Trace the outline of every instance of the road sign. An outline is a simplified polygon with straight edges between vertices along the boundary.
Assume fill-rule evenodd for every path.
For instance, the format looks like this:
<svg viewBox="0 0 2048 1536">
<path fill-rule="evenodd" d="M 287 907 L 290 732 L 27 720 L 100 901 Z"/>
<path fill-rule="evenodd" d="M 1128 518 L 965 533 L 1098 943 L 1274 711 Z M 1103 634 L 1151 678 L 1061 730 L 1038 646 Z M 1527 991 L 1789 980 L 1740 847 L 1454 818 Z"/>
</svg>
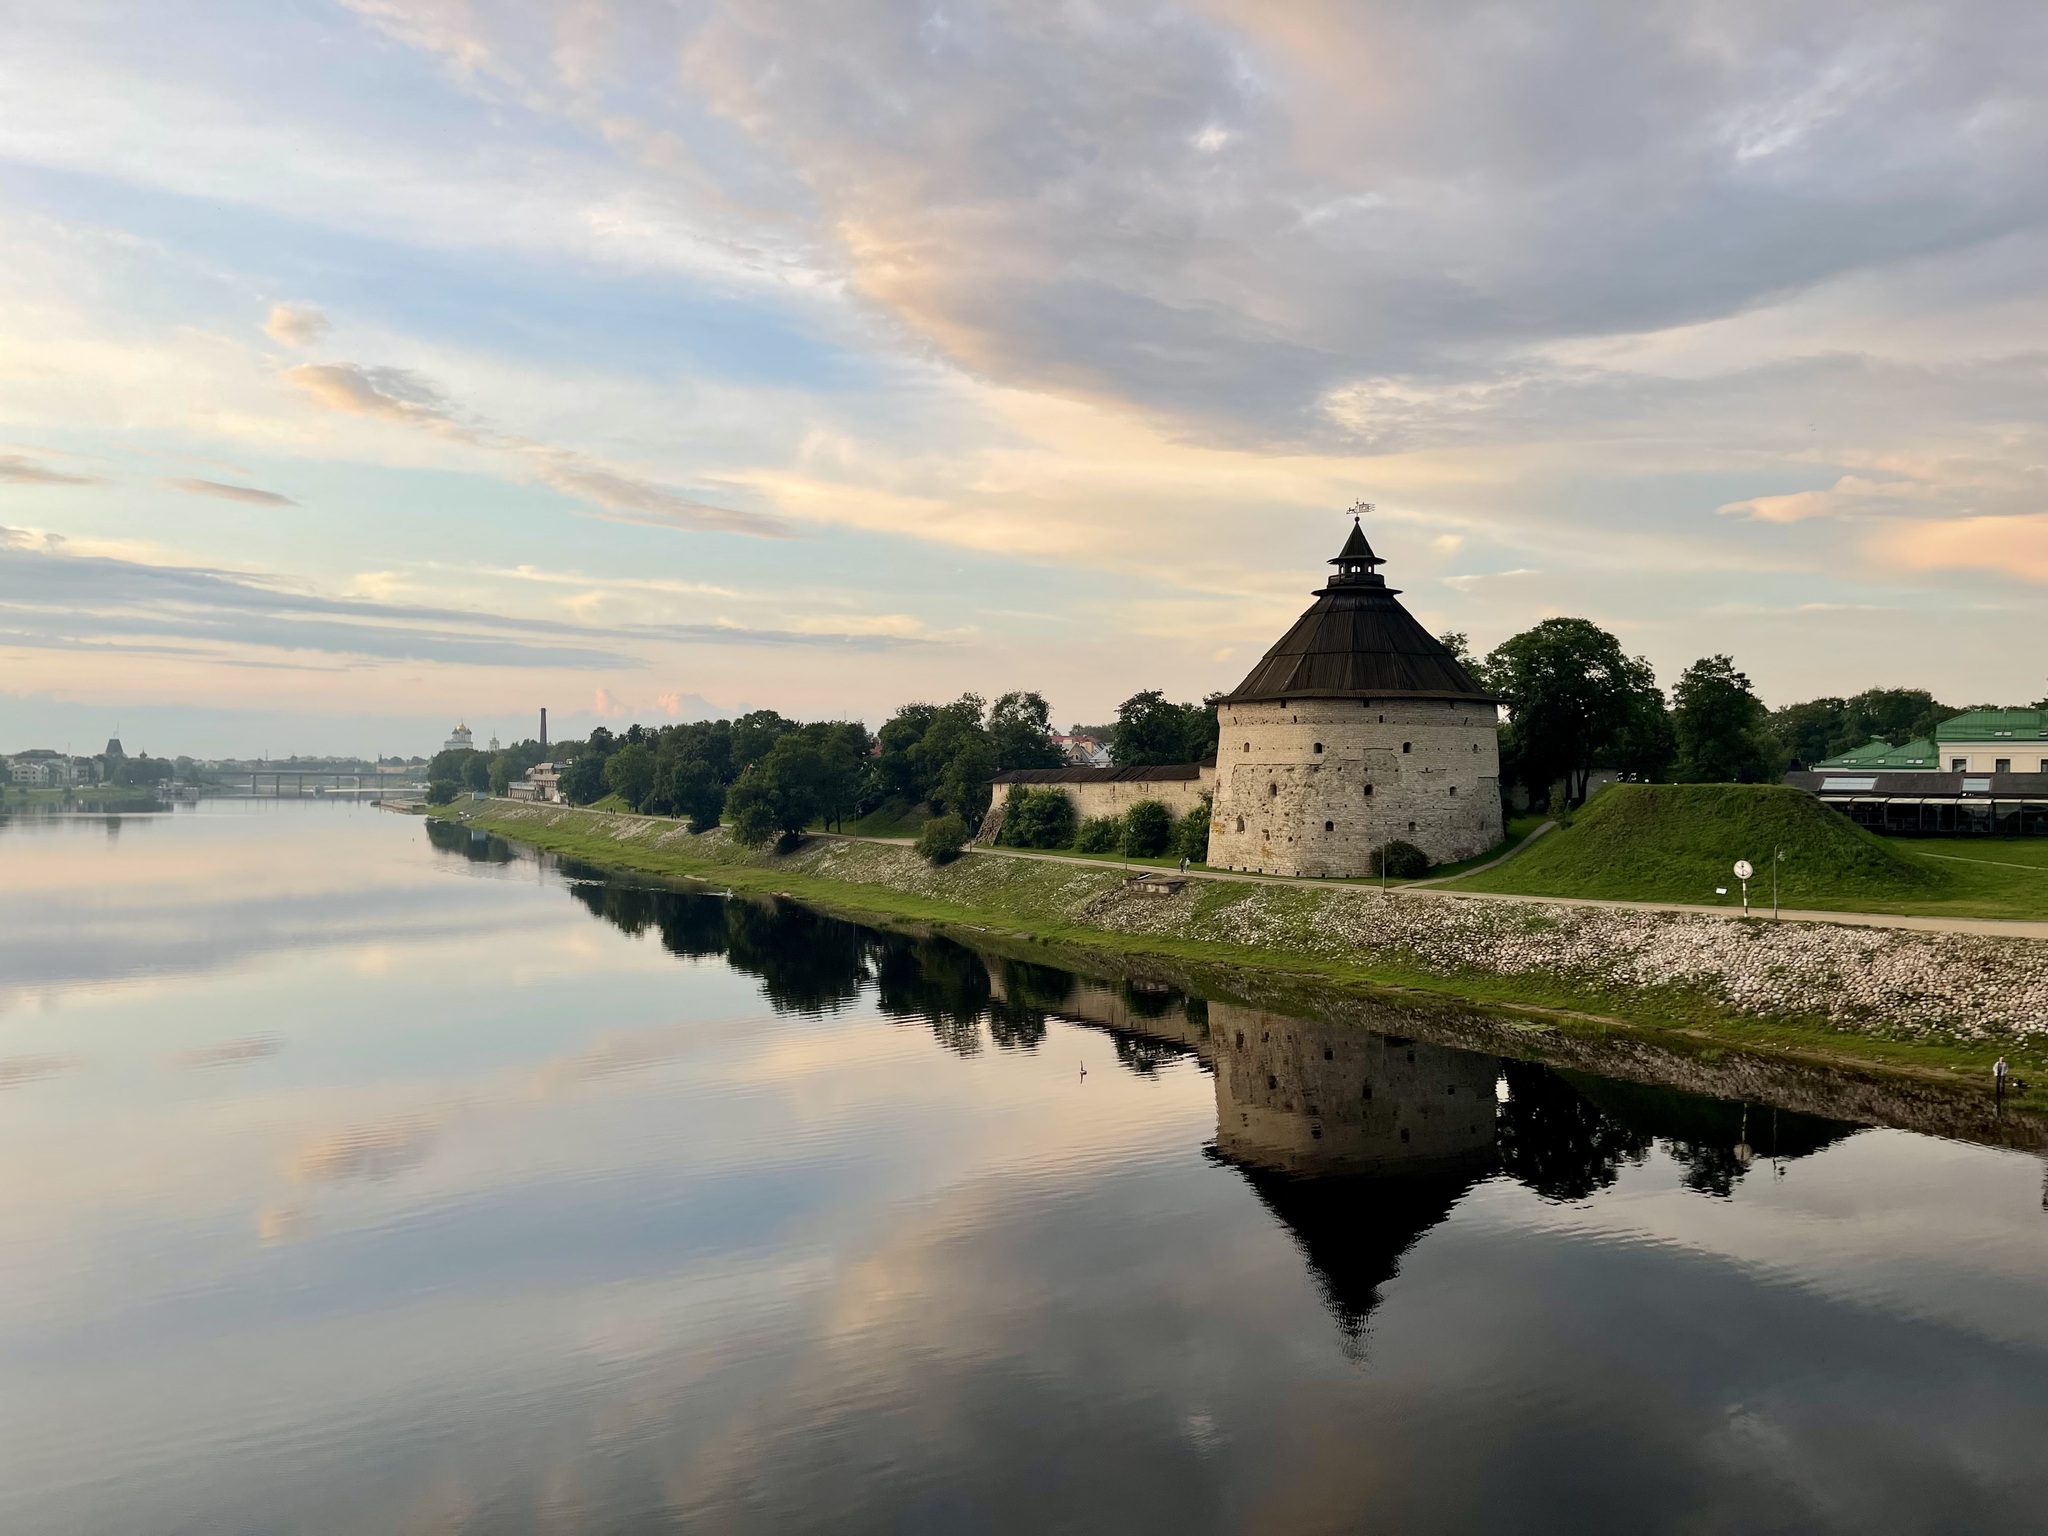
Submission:
<svg viewBox="0 0 2048 1536">
<path fill-rule="evenodd" d="M 1733 872 L 1738 879 L 1745 880 L 1751 878 L 1754 872 L 1751 863 L 1746 860 L 1738 860 L 1733 867 Z"/>
</svg>

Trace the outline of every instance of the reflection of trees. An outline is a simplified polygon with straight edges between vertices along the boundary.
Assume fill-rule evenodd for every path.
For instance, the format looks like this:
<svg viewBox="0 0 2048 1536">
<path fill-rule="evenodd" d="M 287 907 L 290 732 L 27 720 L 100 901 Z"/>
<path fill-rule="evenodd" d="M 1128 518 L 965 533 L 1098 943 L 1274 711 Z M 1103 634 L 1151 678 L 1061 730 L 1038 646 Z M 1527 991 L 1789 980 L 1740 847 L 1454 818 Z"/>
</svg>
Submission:
<svg viewBox="0 0 2048 1536">
<path fill-rule="evenodd" d="M 1136 1017 L 1152 1019 L 1165 1017 L 1184 1003 L 1184 993 L 1171 985 L 1147 980 L 1125 979 L 1120 983 L 1119 990 L 1127 1009 Z"/>
<path fill-rule="evenodd" d="M 1022 1007 L 1054 1012 L 1067 1003 L 1075 990 L 1076 978 L 1071 972 L 1038 963 L 1005 958 L 1000 966 L 1005 992 L 1011 1002 Z"/>
<path fill-rule="evenodd" d="M 513 862 L 518 855 L 510 843 L 498 837 L 456 822 L 429 819 L 424 825 L 430 845 L 439 851 L 459 856 L 471 862 L 502 864 Z"/>
<path fill-rule="evenodd" d="M 1612 1123 L 1646 1139 L 1654 1137 L 1684 1169 L 1685 1186 L 1706 1194 L 1726 1198 L 1746 1172 L 1748 1156 L 1791 1159 L 1810 1155 L 1856 1132 L 1856 1125 L 1792 1111 L 1755 1106 L 1574 1072 L 1557 1073 Z"/>
<path fill-rule="evenodd" d="M 1511 1095 L 1496 1116 L 1496 1142 L 1503 1171 L 1548 1201 L 1576 1201 L 1612 1185 L 1622 1162 L 1641 1162 L 1653 1139 L 1647 1134 L 1623 1126 L 1603 1114 L 1559 1074 L 1536 1064 L 1509 1060 L 1502 1064 Z"/>
<path fill-rule="evenodd" d="M 940 1044 L 962 1055 L 975 1054 L 981 1047 L 980 1023 L 994 996 L 986 965 L 977 953 L 953 941 L 935 936 L 910 937 L 882 934 L 872 936 L 878 1004 L 883 1012 L 897 1018 L 927 1020 Z"/>
<path fill-rule="evenodd" d="M 857 998 L 868 975 L 862 930 L 855 925 L 782 900 L 763 904 L 742 900 L 726 900 L 727 961 L 736 969 L 762 977 L 769 1002 L 780 1011 L 811 1014 L 833 1010 Z"/>
<path fill-rule="evenodd" d="M 1155 1040 L 1114 1030 L 1112 1036 L 1116 1059 L 1137 1075 L 1149 1078 L 1157 1076 L 1160 1067 L 1191 1053 L 1189 1047 Z"/>
<path fill-rule="evenodd" d="M 988 1015 L 989 1036 L 1000 1049 L 1034 1051 L 1047 1035 L 1046 1017 L 1043 1012 L 997 998 L 991 1000 Z"/>
</svg>

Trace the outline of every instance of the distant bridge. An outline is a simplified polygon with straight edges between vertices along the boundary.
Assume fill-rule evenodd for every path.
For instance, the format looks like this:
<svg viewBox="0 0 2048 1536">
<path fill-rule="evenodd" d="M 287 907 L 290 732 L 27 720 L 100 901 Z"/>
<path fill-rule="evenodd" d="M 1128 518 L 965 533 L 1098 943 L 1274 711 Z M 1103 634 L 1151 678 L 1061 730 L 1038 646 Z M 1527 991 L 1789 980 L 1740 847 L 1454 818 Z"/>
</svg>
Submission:
<svg viewBox="0 0 2048 1536">
<path fill-rule="evenodd" d="M 242 788 L 243 770 L 219 780 L 222 790 L 241 790 L 248 796 L 271 798 L 325 797 L 362 798 L 410 798 L 420 793 L 409 768 L 362 771 L 279 768 L 246 771 L 246 791 Z"/>
</svg>

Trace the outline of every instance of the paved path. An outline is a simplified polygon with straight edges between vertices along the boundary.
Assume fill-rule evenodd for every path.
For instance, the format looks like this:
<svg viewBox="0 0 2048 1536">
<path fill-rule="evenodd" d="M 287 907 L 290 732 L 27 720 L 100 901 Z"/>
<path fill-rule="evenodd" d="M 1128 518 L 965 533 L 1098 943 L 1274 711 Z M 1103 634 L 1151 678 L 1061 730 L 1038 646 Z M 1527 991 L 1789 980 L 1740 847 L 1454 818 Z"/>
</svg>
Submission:
<svg viewBox="0 0 2048 1536">
<path fill-rule="evenodd" d="M 1647 911 L 1667 911 L 1738 920 L 1747 915 L 1739 908 L 1694 904 L 1541 896 L 1458 890 L 1421 883 L 1377 886 L 1369 880 L 1279 876 L 1189 868 L 1187 878 L 1294 886 L 1326 887 L 1383 892 L 1386 896 L 1414 899 L 1490 901 L 1565 907 L 1608 907 Z M 2048 921 L 2010 920 L 1788 909 L 1779 914 L 1785 920 L 1883 928 L 2048 940 Z M 973 846 L 968 851 L 978 855 L 1057 862 L 1113 871 L 1121 866 L 1106 860 L 1021 849 Z M 860 837 L 845 834 L 815 834 L 840 837 L 844 841 L 911 847 L 912 839 Z M 1748 916 L 1771 917 L 1767 907 L 1752 909 Z M 1536 833 L 1504 857 L 1508 858 L 1526 848 Z M 1153 871 L 1157 865 L 1129 866 L 1134 870 Z"/>
</svg>

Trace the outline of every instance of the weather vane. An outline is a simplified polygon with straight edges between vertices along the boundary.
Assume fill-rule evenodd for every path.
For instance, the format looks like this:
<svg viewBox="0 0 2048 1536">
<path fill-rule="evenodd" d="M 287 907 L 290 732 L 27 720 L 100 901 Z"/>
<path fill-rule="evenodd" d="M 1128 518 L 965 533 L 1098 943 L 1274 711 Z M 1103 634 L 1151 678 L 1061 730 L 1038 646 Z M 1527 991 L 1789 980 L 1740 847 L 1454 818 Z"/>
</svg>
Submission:
<svg viewBox="0 0 2048 1536">
<path fill-rule="evenodd" d="M 1356 520 L 1373 513 L 1375 509 L 1374 504 L 1362 500 L 1354 503 L 1349 510 Z"/>
</svg>

